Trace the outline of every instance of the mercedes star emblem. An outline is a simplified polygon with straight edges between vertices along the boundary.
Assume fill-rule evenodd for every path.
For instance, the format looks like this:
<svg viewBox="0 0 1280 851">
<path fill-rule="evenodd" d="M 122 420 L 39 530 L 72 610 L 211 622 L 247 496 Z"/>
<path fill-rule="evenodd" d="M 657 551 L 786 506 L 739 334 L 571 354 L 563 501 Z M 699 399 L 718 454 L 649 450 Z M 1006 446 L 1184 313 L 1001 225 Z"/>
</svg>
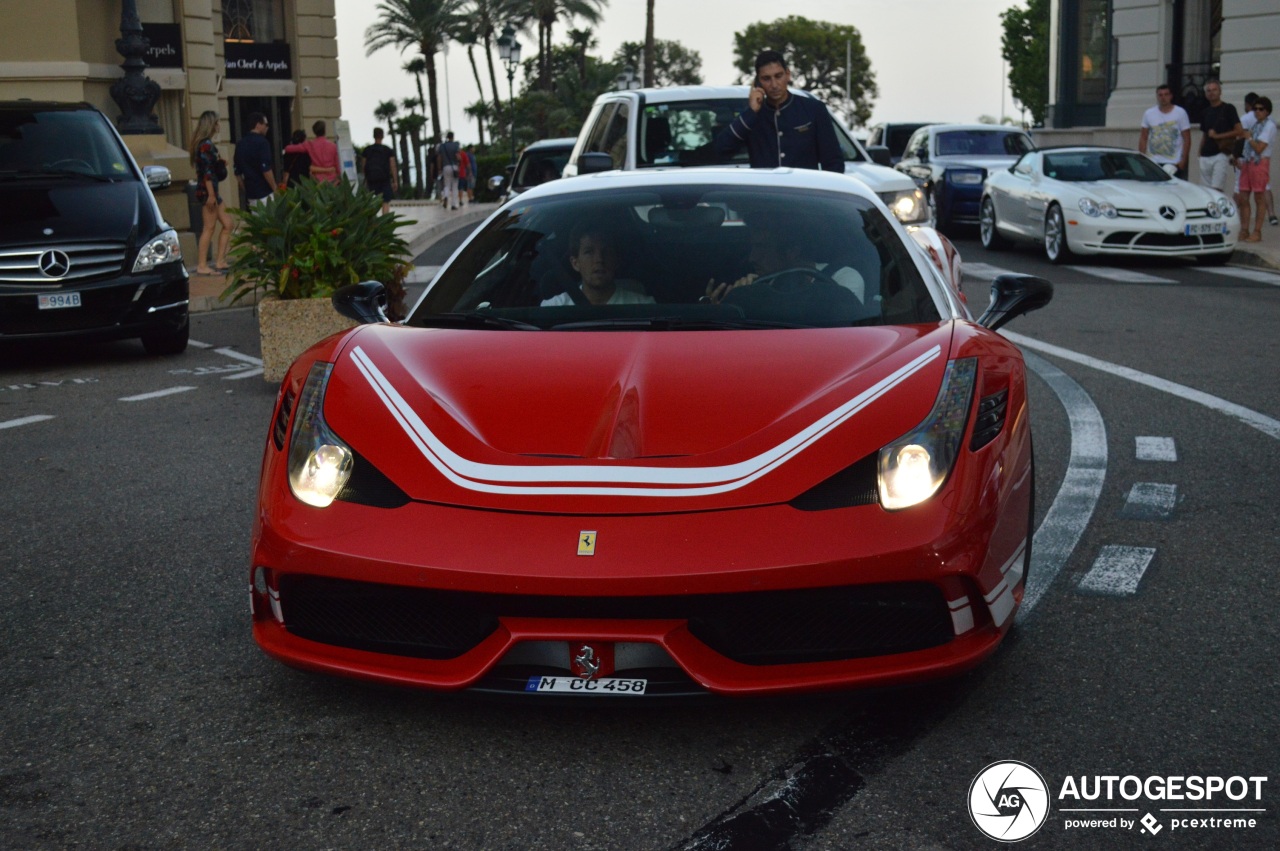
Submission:
<svg viewBox="0 0 1280 851">
<path fill-rule="evenodd" d="M 39 257 L 37 263 L 39 270 L 46 278 L 62 278 L 67 274 L 70 268 L 70 259 L 65 252 L 58 250 L 49 250 L 42 253 Z"/>
<path fill-rule="evenodd" d="M 1159 212 L 1161 217 L 1167 220 L 1174 220 L 1177 214 L 1175 209 L 1170 206 L 1166 205 L 1165 206 L 1161 206 Z"/>
</svg>

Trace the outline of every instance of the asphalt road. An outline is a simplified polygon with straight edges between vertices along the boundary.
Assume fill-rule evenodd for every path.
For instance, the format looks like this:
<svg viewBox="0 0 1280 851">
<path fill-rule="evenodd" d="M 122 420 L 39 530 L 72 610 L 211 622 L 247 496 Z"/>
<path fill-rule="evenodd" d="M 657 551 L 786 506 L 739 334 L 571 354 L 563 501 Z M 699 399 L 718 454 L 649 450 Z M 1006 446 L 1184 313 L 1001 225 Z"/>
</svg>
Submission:
<svg viewBox="0 0 1280 851">
<path fill-rule="evenodd" d="M 196 316 L 191 350 L 175 359 L 146 359 L 138 345 L 0 348 L 1 564 L 9 592 L 0 599 L 0 848 L 207 848 L 708 849 L 987 848 L 966 807 L 970 783 L 991 762 L 1017 759 L 1039 770 L 1049 785 L 1053 811 L 1026 847 L 1276 847 L 1277 684 L 1275 551 L 1280 529 L 1272 504 L 1280 469 L 1280 389 L 1275 370 L 1280 284 L 1209 272 L 1182 264 L 1085 264 L 1085 270 L 1051 270 L 1031 251 L 991 254 L 962 239 L 968 299 L 980 310 L 994 268 L 1044 274 L 1058 287 L 1053 305 L 1008 326 L 1032 352 L 1032 418 L 1037 454 L 1037 521 L 1050 544 L 1062 548 L 1072 521 L 1082 530 L 1053 578 L 995 657 L 969 676 L 942 685 L 888 692 L 649 708 L 503 703 L 389 690 L 295 672 L 263 657 L 249 637 L 247 556 L 257 472 L 275 391 L 253 372 L 259 349 L 251 310 Z M 1260 801 L 1080 801 L 1074 807 L 1127 809 L 1106 817 L 1158 818 L 1160 833 L 1105 827 L 1067 829 L 1062 783 L 1099 776 L 1267 776 Z M 1255 828 L 1176 827 L 1173 808 L 1254 808 Z M 1164 281 L 1112 281 L 1097 272 L 1114 267 Z M 1147 556 L 1132 594 L 1135 561 L 1112 558 L 1120 546 Z"/>
</svg>

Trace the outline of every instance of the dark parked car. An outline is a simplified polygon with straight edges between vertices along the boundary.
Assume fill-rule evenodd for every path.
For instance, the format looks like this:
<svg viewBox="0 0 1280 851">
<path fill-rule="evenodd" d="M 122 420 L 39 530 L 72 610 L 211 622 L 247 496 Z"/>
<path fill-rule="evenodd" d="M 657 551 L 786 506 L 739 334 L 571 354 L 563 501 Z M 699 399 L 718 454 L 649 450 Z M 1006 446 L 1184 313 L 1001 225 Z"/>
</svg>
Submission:
<svg viewBox="0 0 1280 851">
<path fill-rule="evenodd" d="M 875 160 L 881 147 L 887 150 L 889 164 L 895 164 L 901 160 L 908 141 L 917 130 L 934 122 L 895 122 L 878 124 L 870 128 L 865 146 Z"/>
<path fill-rule="evenodd" d="M 169 185 L 169 171 L 162 167 L 140 169 L 111 123 L 92 105 L 19 101 L 0 103 L 0 340 L 71 337 L 140 338 L 149 354 L 176 354 L 187 348 L 189 287 L 177 233 L 163 218 L 150 187 Z"/>
<path fill-rule="evenodd" d="M 514 168 L 508 167 L 508 174 L 490 177 L 490 188 L 500 192 L 500 201 L 505 201 L 532 187 L 560 178 L 576 141 L 576 136 L 535 141 L 523 150 Z"/>
</svg>

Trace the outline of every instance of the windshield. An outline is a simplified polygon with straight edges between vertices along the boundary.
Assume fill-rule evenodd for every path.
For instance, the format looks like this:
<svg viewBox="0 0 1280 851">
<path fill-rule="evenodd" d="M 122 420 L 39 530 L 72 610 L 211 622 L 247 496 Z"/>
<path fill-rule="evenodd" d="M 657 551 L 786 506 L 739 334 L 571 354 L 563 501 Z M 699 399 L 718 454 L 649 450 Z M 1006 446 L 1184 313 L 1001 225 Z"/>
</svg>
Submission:
<svg viewBox="0 0 1280 851">
<path fill-rule="evenodd" d="M 19 110 L 0 110 L 0 177 L 19 177 L 45 175 L 75 176 L 80 175 L 95 178 L 123 178 L 131 173 L 120 146 L 99 114 L 88 110 L 66 111 Z"/>
<path fill-rule="evenodd" d="M 941 313 L 897 230 L 871 201 L 846 194 L 778 188 L 681 185 L 668 187 L 582 192 L 517 203 L 499 214 L 472 240 L 434 282 L 406 324 L 417 326 L 461 324 L 471 327 L 536 329 L 627 328 L 677 329 L 686 328 L 836 327 L 937 322 Z"/>
<path fill-rule="evenodd" d="M 747 165 L 749 161 L 747 148 L 743 144 L 732 157 L 725 157 L 714 149 L 713 141 L 746 106 L 745 98 L 722 98 L 647 105 L 640 116 L 636 156 L 638 168 L 719 165 Z M 844 160 L 863 163 L 866 158 L 838 122 L 833 122 Z"/>
<path fill-rule="evenodd" d="M 1103 180 L 1131 180 L 1143 182 L 1164 182 L 1172 179 L 1161 167 L 1146 157 L 1135 152 L 1117 151 L 1085 151 L 1044 154 L 1044 172 L 1047 177 L 1068 182 L 1087 182 Z"/>
<path fill-rule="evenodd" d="M 570 156 L 573 145 L 571 143 L 562 147 L 552 147 L 535 150 L 526 150 L 521 157 L 512 184 L 517 190 L 524 190 L 561 177 L 563 169 Z"/>
<path fill-rule="evenodd" d="M 961 130 L 938 133 L 935 139 L 936 152 L 938 156 L 1020 156 L 1034 149 L 1034 145 L 1029 138 L 1020 132 L 993 130 Z"/>
</svg>

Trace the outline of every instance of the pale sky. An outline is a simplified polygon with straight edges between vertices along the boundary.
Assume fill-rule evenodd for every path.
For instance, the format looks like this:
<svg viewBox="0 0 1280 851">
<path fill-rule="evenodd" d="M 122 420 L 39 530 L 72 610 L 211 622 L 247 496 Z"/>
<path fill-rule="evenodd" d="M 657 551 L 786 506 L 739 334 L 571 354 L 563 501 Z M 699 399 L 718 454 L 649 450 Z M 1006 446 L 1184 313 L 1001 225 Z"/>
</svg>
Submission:
<svg viewBox="0 0 1280 851">
<path fill-rule="evenodd" d="M 1018 115 L 1008 90 L 1001 55 L 999 13 L 1023 0 L 913 0 L 909 3 L 892 3 L 885 0 L 715 0 L 655 0 L 655 38 L 676 41 L 701 54 L 704 83 L 715 85 L 734 83 L 733 34 L 756 22 L 768 22 L 793 14 L 815 20 L 854 25 L 860 33 L 880 91 L 873 104 L 872 122 L 919 120 L 971 123 L 981 115 Z M 382 100 L 418 97 L 413 78 L 400 68 L 417 54 L 385 48 L 366 58 L 363 33 L 376 19 L 376 0 L 336 0 L 342 109 L 358 146 L 372 141 L 373 109 Z M 446 61 L 438 57 L 439 99 L 442 118 L 464 143 L 477 141 L 476 125 L 462 110 L 479 98 L 465 50 L 451 45 Z M 623 41 L 644 41 L 646 0 L 611 0 L 595 32 L 600 45 L 592 54 L 609 59 Z M 526 59 L 536 51 L 536 34 L 518 36 Z M 507 80 L 494 52 L 502 97 L 507 95 Z M 562 23 L 555 29 L 555 42 L 565 43 L 569 27 Z M 488 93 L 488 76 L 480 51 L 476 57 Z M 523 81 L 517 70 L 516 91 Z"/>
</svg>

